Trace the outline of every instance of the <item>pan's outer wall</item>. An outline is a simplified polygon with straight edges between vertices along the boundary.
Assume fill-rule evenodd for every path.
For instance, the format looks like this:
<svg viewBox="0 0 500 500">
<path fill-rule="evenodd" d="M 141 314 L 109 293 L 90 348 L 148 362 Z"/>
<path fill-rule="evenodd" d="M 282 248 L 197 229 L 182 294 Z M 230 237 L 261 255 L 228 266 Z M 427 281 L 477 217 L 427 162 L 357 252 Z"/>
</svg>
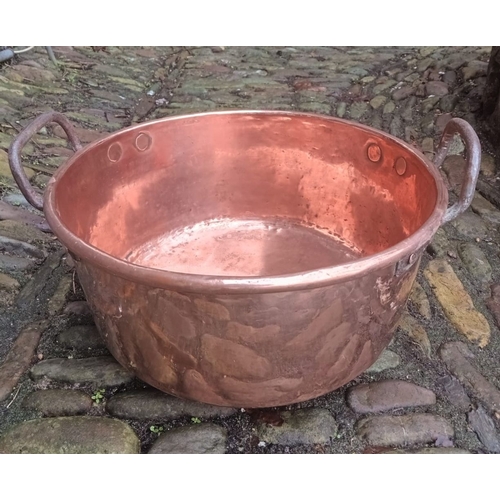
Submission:
<svg viewBox="0 0 500 500">
<path fill-rule="evenodd" d="M 347 383 L 372 365 L 390 341 L 414 281 L 420 260 L 420 253 L 413 265 L 400 276 L 394 275 L 394 266 L 342 283 L 310 290 L 247 295 L 201 294 L 182 293 L 137 284 L 121 278 L 81 261 L 76 264 L 79 277 L 97 325 L 114 357 L 142 380 L 163 391 L 180 397 L 217 405 L 236 407 L 270 407 L 300 402 L 325 394 Z"/>
</svg>

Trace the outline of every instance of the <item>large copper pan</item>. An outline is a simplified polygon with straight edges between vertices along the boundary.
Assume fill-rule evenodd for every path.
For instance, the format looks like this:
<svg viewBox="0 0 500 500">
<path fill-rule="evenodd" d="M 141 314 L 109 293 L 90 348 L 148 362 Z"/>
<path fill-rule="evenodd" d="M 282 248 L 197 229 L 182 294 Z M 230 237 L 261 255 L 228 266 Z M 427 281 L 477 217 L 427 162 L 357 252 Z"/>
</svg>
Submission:
<svg viewBox="0 0 500 500">
<path fill-rule="evenodd" d="M 256 111 L 233 111 L 173 117 L 133 126 L 82 148 L 65 116 L 53 112 L 34 120 L 13 142 L 9 154 L 12 171 L 24 195 L 36 208 L 43 209 L 51 229 L 75 259 L 78 275 L 99 329 L 116 359 L 148 384 L 175 395 L 217 405 L 249 407 L 284 405 L 320 396 L 352 380 L 370 366 L 389 343 L 413 283 L 423 251 L 439 227 L 465 210 L 472 200 L 480 162 L 480 146 L 476 134 L 466 122 L 455 118 L 448 123 L 433 163 L 403 141 L 375 129 L 335 118 L 299 113 Z M 51 121 L 61 124 L 78 152 L 54 174 L 43 197 L 30 186 L 20 164 L 21 149 L 35 132 Z M 458 132 L 466 144 L 467 174 L 458 203 L 447 209 L 448 195 L 438 168 L 447 153 L 448 142 Z"/>
</svg>

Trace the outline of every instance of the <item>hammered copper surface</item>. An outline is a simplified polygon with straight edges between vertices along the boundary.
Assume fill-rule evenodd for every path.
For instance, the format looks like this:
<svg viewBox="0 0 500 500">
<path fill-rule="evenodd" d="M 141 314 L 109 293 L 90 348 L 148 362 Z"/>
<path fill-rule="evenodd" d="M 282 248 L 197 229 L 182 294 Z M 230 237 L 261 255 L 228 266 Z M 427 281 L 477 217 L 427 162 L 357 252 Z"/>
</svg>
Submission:
<svg viewBox="0 0 500 500">
<path fill-rule="evenodd" d="M 150 384 L 170 394 L 218 405 L 260 407 L 290 404 L 319 396 L 347 383 L 371 365 L 388 344 L 412 286 L 423 251 L 447 213 L 448 219 L 467 208 L 471 185 L 474 190 L 479 160 L 477 136 L 465 122 L 452 119 L 444 137 L 457 130 L 467 142 L 469 176 L 460 201 L 446 212 L 447 194 L 439 172 L 424 156 L 401 141 L 379 131 L 347 121 L 301 113 L 241 111 L 176 117 L 134 126 L 87 146 L 62 166 L 46 188 L 45 211 L 50 226 L 75 257 L 78 274 L 97 325 L 116 359 Z M 446 155 L 447 139 L 442 142 L 439 157 Z"/>
<path fill-rule="evenodd" d="M 99 330 L 103 333 L 111 353 L 124 366 L 135 372 L 142 380 L 166 392 L 182 397 L 213 404 L 240 407 L 260 407 L 284 405 L 317 397 L 345 384 L 369 367 L 389 343 L 418 269 L 418 261 L 400 277 L 395 277 L 393 268 L 387 268 L 347 282 L 309 290 L 258 294 L 209 295 L 171 291 L 160 288 L 152 288 L 119 278 L 81 261 L 77 263 L 77 270 Z"/>
</svg>

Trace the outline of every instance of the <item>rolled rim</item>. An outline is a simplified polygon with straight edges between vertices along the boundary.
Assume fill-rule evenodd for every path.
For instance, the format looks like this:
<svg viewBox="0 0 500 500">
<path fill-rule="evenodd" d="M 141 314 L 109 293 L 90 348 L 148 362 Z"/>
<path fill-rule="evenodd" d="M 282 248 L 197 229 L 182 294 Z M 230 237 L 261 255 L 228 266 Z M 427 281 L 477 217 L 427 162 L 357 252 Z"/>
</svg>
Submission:
<svg viewBox="0 0 500 500">
<path fill-rule="evenodd" d="M 57 237 L 76 258 L 103 269 L 122 278 L 148 286 L 195 293 L 213 293 L 244 294 L 277 292 L 318 288 L 361 277 L 373 271 L 393 265 L 414 253 L 430 241 L 440 226 L 448 203 L 448 193 L 436 166 L 421 153 L 403 141 L 385 132 L 351 121 L 318 114 L 282 111 L 254 110 L 225 111 L 189 114 L 169 117 L 132 126 L 113 133 L 104 138 L 89 144 L 80 150 L 61 166 L 48 183 L 44 197 L 44 212 L 50 227 Z M 431 215 L 419 229 L 397 244 L 377 253 L 344 264 L 325 267 L 298 273 L 259 277 L 237 277 L 180 273 L 138 265 L 115 257 L 85 242 L 67 228 L 61 221 L 56 210 L 56 190 L 58 181 L 71 166 L 73 162 L 97 145 L 115 138 L 126 132 L 163 122 L 215 115 L 230 115 L 233 114 L 246 114 L 250 115 L 263 114 L 307 118 L 320 118 L 326 121 L 341 123 L 363 130 L 377 136 L 392 140 L 412 155 L 417 156 L 423 163 L 435 181 L 437 192 L 436 202 Z"/>
</svg>

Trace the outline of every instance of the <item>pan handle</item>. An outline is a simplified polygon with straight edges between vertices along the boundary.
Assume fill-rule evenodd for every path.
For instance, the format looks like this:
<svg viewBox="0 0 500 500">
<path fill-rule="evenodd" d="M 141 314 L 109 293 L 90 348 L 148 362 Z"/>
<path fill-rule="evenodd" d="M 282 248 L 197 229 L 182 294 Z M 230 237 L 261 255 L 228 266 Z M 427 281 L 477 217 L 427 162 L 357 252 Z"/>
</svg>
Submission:
<svg viewBox="0 0 500 500">
<path fill-rule="evenodd" d="M 446 210 L 442 220 L 442 224 L 450 221 L 454 219 L 468 208 L 472 201 L 480 169 L 481 157 L 481 147 L 479 139 L 472 127 L 465 120 L 458 118 L 453 118 L 447 124 L 441 138 L 434 161 L 435 165 L 439 168 L 442 164 L 447 155 L 449 144 L 454 135 L 458 133 L 465 143 L 466 153 L 466 167 L 465 174 L 458 201 Z"/>
<path fill-rule="evenodd" d="M 49 123 L 54 122 L 60 125 L 66 133 L 75 151 L 81 150 L 82 146 L 70 121 L 63 115 L 56 112 L 52 111 L 43 114 L 34 120 L 22 130 L 12 143 L 9 149 L 8 155 L 10 167 L 14 178 L 26 199 L 37 209 L 43 210 L 43 196 L 36 192 L 30 184 L 28 179 L 22 167 L 21 158 L 21 152 L 23 148 L 39 130 Z"/>
</svg>

